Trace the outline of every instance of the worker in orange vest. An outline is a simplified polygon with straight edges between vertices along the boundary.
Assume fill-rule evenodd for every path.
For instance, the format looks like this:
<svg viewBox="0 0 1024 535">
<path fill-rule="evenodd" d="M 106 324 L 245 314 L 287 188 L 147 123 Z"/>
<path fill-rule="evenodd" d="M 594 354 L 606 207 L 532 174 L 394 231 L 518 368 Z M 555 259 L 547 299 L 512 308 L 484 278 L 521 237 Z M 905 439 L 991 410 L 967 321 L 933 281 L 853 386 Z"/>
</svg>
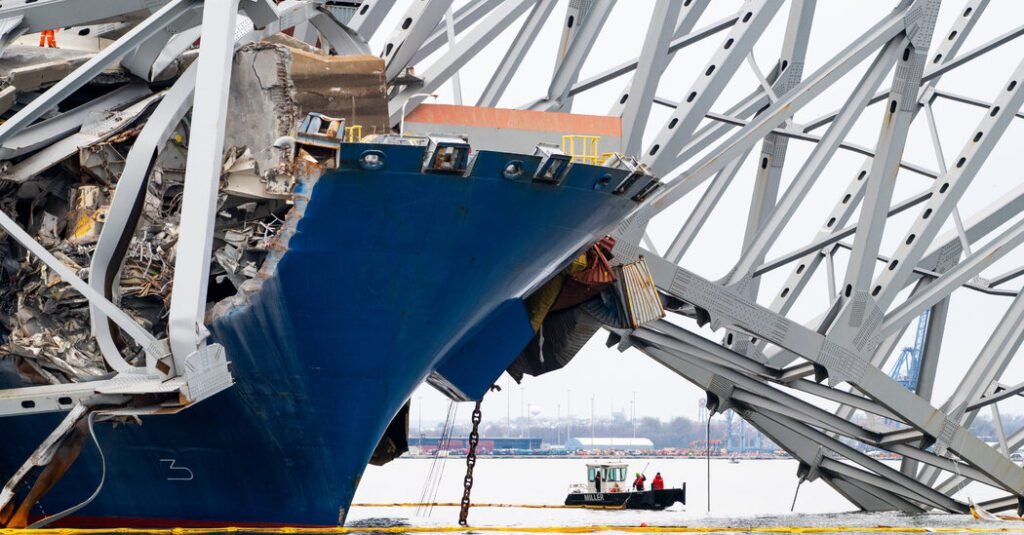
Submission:
<svg viewBox="0 0 1024 535">
<path fill-rule="evenodd" d="M 56 48 L 57 46 L 55 36 L 56 30 L 51 29 L 49 30 L 45 30 L 40 33 L 39 47 L 45 47 Z"/>
</svg>

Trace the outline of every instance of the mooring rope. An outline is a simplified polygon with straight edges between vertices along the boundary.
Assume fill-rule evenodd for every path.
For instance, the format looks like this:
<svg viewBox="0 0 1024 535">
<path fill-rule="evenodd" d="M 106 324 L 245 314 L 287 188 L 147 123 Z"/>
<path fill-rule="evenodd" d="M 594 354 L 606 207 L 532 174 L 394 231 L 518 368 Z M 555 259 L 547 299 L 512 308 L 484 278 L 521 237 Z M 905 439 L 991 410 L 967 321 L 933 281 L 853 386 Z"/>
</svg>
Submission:
<svg viewBox="0 0 1024 535">
<path fill-rule="evenodd" d="M 449 444 L 457 412 L 457 404 L 450 400 L 446 419 L 440 437 L 437 448 L 434 452 L 432 460 L 420 498 L 425 507 L 417 511 L 418 516 L 429 516 L 431 511 L 429 505 L 436 500 L 445 468 L 447 457 L 442 457 L 442 452 L 449 448 Z"/>
</svg>

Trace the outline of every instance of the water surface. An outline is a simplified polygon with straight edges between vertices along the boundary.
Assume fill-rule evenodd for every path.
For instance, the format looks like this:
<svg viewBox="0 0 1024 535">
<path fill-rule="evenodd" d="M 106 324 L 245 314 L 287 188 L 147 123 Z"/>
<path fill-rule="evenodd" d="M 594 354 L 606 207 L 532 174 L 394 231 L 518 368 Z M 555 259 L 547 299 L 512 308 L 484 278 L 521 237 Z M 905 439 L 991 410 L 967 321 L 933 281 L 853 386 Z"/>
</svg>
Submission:
<svg viewBox="0 0 1024 535">
<path fill-rule="evenodd" d="M 687 483 L 688 504 L 659 511 L 496 508 L 481 507 L 470 510 L 470 525 L 523 527 L 538 526 L 646 525 L 664 526 L 728 527 L 743 531 L 750 528 L 794 526 L 809 527 L 856 527 L 897 526 L 901 527 L 1024 532 L 1024 522 L 981 523 L 965 515 L 930 514 L 913 516 L 896 513 L 859 513 L 839 494 L 821 480 L 802 484 L 793 511 L 789 512 L 797 489 L 796 460 L 743 460 L 735 465 L 724 459 L 711 459 L 710 513 L 708 509 L 708 466 L 704 459 L 629 459 L 630 474 L 644 469 L 649 481 L 659 470 L 669 487 Z M 481 457 L 475 467 L 472 500 L 476 503 L 511 504 L 562 504 L 570 484 L 584 482 L 587 459 L 514 459 Z M 383 467 L 368 467 L 356 496 L 356 504 L 420 503 L 433 459 L 399 459 Z M 436 507 L 430 510 L 414 507 L 379 507 L 353 506 L 349 516 L 349 525 L 456 526 L 459 512 L 457 507 Z M 443 466 L 443 473 L 431 483 L 437 487 L 436 502 L 459 502 L 462 498 L 465 459 L 450 458 L 435 465 L 435 475 Z M 978 494 L 959 493 L 956 497 L 964 501 L 969 496 L 976 501 L 992 497 L 991 493 L 970 489 Z"/>
</svg>

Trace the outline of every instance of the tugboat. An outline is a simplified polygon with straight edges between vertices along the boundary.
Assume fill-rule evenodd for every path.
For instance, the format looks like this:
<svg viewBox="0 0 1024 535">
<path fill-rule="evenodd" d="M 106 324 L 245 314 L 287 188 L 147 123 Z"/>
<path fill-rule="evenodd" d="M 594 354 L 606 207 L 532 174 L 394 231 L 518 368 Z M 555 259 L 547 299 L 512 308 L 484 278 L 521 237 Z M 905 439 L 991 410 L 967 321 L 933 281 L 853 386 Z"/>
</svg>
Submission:
<svg viewBox="0 0 1024 535">
<path fill-rule="evenodd" d="M 608 508 L 661 510 L 678 502 L 686 505 L 686 487 L 685 483 L 679 488 L 670 488 L 653 490 L 635 491 L 630 490 L 626 481 L 629 466 L 624 463 L 604 463 L 600 464 L 587 464 L 587 483 L 571 485 L 564 505 L 585 508 Z M 597 479 L 600 475 L 600 489 Z"/>
</svg>

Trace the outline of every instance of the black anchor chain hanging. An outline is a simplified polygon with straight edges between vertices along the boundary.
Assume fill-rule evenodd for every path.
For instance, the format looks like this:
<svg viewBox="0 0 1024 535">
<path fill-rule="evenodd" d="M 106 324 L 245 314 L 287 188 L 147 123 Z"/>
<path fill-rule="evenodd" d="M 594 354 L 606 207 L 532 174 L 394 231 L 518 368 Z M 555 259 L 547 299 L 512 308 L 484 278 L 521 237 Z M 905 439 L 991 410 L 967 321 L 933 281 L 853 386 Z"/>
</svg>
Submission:
<svg viewBox="0 0 1024 535">
<path fill-rule="evenodd" d="M 467 458 L 467 470 L 464 482 L 464 494 L 461 502 L 461 506 L 459 518 L 459 525 L 464 527 L 468 525 L 468 515 L 471 504 L 470 498 L 473 484 L 473 472 L 476 462 L 476 450 L 479 440 L 479 425 L 482 419 L 481 405 L 482 399 L 476 402 L 474 410 L 472 414 L 472 427 L 469 439 Z M 502 390 L 497 384 L 490 386 L 489 391 L 494 392 Z"/>
</svg>

